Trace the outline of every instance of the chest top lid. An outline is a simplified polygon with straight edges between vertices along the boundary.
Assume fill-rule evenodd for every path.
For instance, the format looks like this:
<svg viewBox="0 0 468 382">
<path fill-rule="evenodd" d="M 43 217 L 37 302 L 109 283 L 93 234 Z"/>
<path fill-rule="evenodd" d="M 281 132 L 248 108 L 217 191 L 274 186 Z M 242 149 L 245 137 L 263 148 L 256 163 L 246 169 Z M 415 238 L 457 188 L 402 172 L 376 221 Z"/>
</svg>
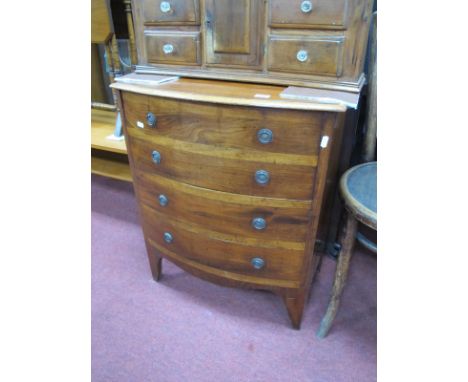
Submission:
<svg viewBox="0 0 468 382">
<path fill-rule="evenodd" d="M 206 80 L 186 78 L 182 78 L 166 82 L 158 83 L 150 80 L 144 81 L 139 80 L 133 81 L 128 77 L 124 76 L 110 86 L 115 89 L 141 94 L 185 100 L 214 103 L 234 105 L 275 108 L 285 109 L 308 110 L 338 112 L 345 112 L 347 108 L 344 104 L 338 103 L 327 103 L 315 101 L 288 99 L 281 96 L 281 94 L 287 87 L 257 84 L 241 83 L 226 81 Z M 132 74 L 132 79 L 139 75 Z M 157 76 L 159 81 L 162 76 Z"/>
</svg>

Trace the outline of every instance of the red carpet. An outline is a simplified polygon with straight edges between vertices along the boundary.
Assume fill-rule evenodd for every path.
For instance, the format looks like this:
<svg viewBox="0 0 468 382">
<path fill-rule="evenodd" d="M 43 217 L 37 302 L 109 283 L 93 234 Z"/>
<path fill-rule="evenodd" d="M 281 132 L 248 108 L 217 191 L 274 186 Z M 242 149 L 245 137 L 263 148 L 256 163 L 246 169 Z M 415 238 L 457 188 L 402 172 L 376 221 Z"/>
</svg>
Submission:
<svg viewBox="0 0 468 382">
<path fill-rule="evenodd" d="M 300 331 L 292 330 L 283 302 L 276 296 L 266 292 L 226 288 L 197 279 L 164 260 L 162 277 L 159 283 L 152 281 L 131 184 L 93 176 L 92 183 L 92 382 L 219 382 L 303 382 L 359 382 L 376 381 L 376 257 L 358 246 L 352 261 L 348 284 L 345 290 L 341 309 L 329 334 L 323 341 L 314 336 L 326 308 L 333 278 L 335 264 L 332 260 L 324 259 L 321 271 L 316 278 Z"/>
</svg>

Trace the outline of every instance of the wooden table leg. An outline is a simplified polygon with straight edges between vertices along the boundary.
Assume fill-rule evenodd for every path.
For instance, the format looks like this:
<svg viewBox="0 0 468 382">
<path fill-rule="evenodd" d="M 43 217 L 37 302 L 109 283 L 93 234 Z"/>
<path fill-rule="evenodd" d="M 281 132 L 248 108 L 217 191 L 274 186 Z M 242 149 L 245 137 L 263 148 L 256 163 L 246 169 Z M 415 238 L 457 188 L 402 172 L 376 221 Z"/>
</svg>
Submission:
<svg viewBox="0 0 468 382">
<path fill-rule="evenodd" d="M 339 307 L 341 295 L 347 279 L 348 271 L 353 250 L 358 223 L 352 214 L 348 213 L 346 222 L 341 241 L 342 247 L 338 260 L 332 292 L 326 313 L 322 319 L 319 329 L 317 333 L 317 337 L 322 338 L 326 337 L 337 313 Z"/>
</svg>

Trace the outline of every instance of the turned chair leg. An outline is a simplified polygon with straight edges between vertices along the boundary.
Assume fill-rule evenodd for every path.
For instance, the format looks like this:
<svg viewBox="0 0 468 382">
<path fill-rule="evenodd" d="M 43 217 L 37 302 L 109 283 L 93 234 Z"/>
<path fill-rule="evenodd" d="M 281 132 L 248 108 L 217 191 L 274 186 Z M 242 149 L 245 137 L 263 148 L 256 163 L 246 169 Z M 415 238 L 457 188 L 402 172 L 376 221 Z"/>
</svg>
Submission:
<svg viewBox="0 0 468 382">
<path fill-rule="evenodd" d="M 158 255 L 154 249 L 146 242 L 147 253 L 151 271 L 152 272 L 152 276 L 155 281 L 158 282 L 161 276 L 162 266 L 162 257 Z"/>
<path fill-rule="evenodd" d="M 342 292 L 344 288 L 346 281 L 351 258 L 354 246 L 358 223 L 352 214 L 348 213 L 348 215 L 341 241 L 342 247 L 338 260 L 332 292 L 326 313 L 322 319 L 319 329 L 317 333 L 317 337 L 322 338 L 326 337 L 337 313 L 339 306 Z"/>
</svg>

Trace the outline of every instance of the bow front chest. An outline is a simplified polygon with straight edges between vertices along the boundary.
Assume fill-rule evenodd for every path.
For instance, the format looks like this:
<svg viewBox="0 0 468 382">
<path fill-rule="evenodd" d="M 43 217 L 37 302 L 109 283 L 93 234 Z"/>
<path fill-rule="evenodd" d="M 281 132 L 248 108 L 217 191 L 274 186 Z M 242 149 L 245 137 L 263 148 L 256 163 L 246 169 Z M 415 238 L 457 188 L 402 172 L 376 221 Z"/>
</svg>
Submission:
<svg viewBox="0 0 468 382">
<path fill-rule="evenodd" d="M 161 259 L 165 258 L 192 274 L 223 285 L 271 290 L 283 298 L 294 327 L 298 328 L 317 261 L 314 251 L 317 229 L 327 188 L 334 180 L 343 126 L 344 106 L 286 100 L 278 97 L 284 87 L 193 79 L 180 79 L 174 82 L 151 87 L 121 83 L 112 84 L 119 95 L 124 131 L 146 244 L 153 277 L 158 281 L 161 271 Z"/>
</svg>

